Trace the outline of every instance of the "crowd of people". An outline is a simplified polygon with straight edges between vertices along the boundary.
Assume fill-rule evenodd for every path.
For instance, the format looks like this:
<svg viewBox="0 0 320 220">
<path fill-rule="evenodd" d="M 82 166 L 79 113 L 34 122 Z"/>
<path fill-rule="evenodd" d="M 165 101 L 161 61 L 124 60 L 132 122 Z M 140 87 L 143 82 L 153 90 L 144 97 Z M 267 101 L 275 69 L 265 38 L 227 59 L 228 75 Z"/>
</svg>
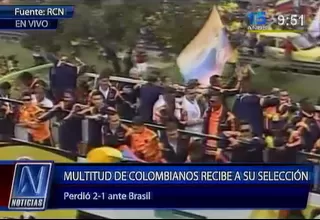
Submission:
<svg viewBox="0 0 320 220">
<path fill-rule="evenodd" d="M 235 59 L 227 63 L 229 83 L 222 83 L 222 77 L 216 74 L 210 77 L 210 86 L 203 87 L 196 79 L 189 80 L 184 86 L 173 84 L 171 78 L 156 71 L 147 71 L 147 54 L 140 50 L 134 55 L 132 49 L 126 53 L 123 60 L 126 75 L 136 83 L 112 81 L 110 77 L 120 73 L 120 67 L 116 53 L 104 47 L 98 51 L 100 55 L 112 61 L 113 70 L 107 69 L 97 74 L 97 80 L 92 87 L 91 82 L 79 80 L 87 68 L 81 60 L 74 59 L 77 64 L 73 64 L 68 57 L 45 58 L 37 46 L 33 54 L 35 65 L 46 63 L 48 58 L 54 64 L 49 73 L 49 84 L 27 72 L 21 73 L 17 80 L 22 90 L 19 102 L 10 99 L 11 85 L 8 81 L 0 84 L 0 138 L 6 141 L 15 136 L 15 129 L 17 125 L 28 131 L 28 141 L 44 145 L 55 146 L 75 154 L 82 152 L 86 153 L 95 148 L 106 146 L 128 151 L 135 160 L 149 162 L 300 162 L 298 151 L 320 153 L 320 109 L 305 98 L 294 104 L 286 90 L 274 89 L 268 94 L 262 94 L 252 88 L 250 70 L 247 65 L 240 65 Z M 241 24 L 242 20 L 235 15 L 226 27 L 229 38 L 246 39 L 241 42 L 258 48 L 257 40 L 253 34 L 249 36 Z M 238 11 L 237 6 L 233 4 L 218 8 L 224 22 L 229 11 Z M 227 100 L 231 97 L 236 97 L 232 106 L 228 105 Z M 54 128 L 58 127 L 58 139 L 53 138 Z M 134 63 L 131 59 L 135 56 Z"/>
<path fill-rule="evenodd" d="M 100 73 L 95 86 L 91 89 L 87 81 L 77 82 L 77 67 L 64 58 L 57 61 L 50 72 L 50 85 L 28 72 L 21 73 L 17 79 L 23 91 L 19 102 L 9 99 L 11 87 L 10 82 L 5 82 L 0 85 L 1 103 L 1 138 L 6 141 L 14 136 L 16 124 L 28 131 L 28 141 L 44 145 L 55 146 L 75 154 L 85 147 L 85 152 L 103 146 L 107 146 L 131 152 L 131 157 L 138 161 L 164 163 L 179 162 L 286 162 L 290 163 L 299 162 L 299 151 L 318 153 L 320 149 L 320 109 L 314 106 L 307 98 L 293 104 L 287 91 L 276 89 L 265 95 L 253 90 L 250 82 L 251 76 L 246 65 L 232 64 L 236 66 L 233 82 L 226 87 L 221 82 L 221 76 L 213 75 L 210 79 L 210 87 L 202 87 L 196 79 L 190 80 L 183 86 L 174 85 L 169 76 L 162 76 L 157 70 L 147 74 L 147 81 L 138 83 L 110 81 L 110 76 L 114 75 L 113 70 L 106 69 Z M 134 66 L 129 72 L 130 79 L 141 80 L 141 72 Z M 54 144 L 51 123 L 53 117 L 58 128 L 58 141 Z M 231 95 L 236 97 L 233 105 L 229 106 L 226 101 Z M 87 135 L 82 131 L 86 125 Z M 88 123 L 84 124 L 85 119 Z"/>
</svg>

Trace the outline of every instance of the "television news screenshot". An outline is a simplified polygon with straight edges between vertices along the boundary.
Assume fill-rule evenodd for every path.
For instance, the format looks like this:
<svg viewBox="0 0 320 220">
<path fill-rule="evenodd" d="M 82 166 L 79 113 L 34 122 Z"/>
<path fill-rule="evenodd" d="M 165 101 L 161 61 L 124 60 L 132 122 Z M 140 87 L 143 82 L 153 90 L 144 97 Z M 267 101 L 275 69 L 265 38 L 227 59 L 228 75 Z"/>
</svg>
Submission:
<svg viewBox="0 0 320 220">
<path fill-rule="evenodd" d="M 0 219 L 320 219 L 320 1 L 316 0 L 13 0 L 0 0 Z"/>
</svg>

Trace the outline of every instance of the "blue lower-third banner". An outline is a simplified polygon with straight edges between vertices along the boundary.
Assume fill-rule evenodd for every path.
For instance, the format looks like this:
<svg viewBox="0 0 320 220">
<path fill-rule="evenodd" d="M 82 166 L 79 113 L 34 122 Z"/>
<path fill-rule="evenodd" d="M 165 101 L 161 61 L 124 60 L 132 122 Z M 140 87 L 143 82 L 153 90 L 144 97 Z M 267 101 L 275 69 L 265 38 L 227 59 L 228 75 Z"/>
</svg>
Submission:
<svg viewBox="0 0 320 220">
<path fill-rule="evenodd" d="M 54 187 L 50 196 L 48 208 L 137 208 L 195 208 L 199 209 L 212 208 L 252 208 L 293 209 L 300 209 L 306 207 L 309 190 L 308 185 L 214 185 L 195 185 L 129 185 L 107 186 L 100 185 L 92 187 L 88 186 L 76 187 L 72 186 Z"/>
<path fill-rule="evenodd" d="M 9 161 L 0 163 L 0 170 L 2 177 L 0 191 L 0 210 L 21 210 L 36 211 L 48 209 L 111 208 L 135 209 L 175 208 L 219 209 L 223 208 L 240 209 L 302 209 L 306 207 L 308 197 L 314 177 L 313 167 L 309 165 L 247 165 L 183 164 L 179 165 L 161 164 L 69 164 L 56 164 L 51 161 Z"/>
</svg>

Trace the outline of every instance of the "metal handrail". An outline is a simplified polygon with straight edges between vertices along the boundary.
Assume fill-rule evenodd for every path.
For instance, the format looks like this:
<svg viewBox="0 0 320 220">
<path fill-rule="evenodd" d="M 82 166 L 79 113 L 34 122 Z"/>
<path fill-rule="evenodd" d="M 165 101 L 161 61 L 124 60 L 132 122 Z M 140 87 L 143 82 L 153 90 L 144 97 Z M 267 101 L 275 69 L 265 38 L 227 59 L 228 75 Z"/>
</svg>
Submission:
<svg viewBox="0 0 320 220">
<path fill-rule="evenodd" d="M 183 134 L 191 136 L 201 137 L 202 138 L 213 139 L 218 141 L 220 140 L 224 140 L 224 138 L 219 136 L 206 134 L 193 132 L 179 129 L 178 131 Z M 316 154 L 302 151 L 299 151 L 300 154 L 316 159 L 320 161 L 320 154 Z M 145 125 L 148 127 L 153 128 L 159 130 L 165 130 L 165 127 L 161 125 L 146 123 Z M 14 103 L 19 105 L 23 104 L 21 101 L 17 100 L 4 98 L 0 98 L 0 101 L 2 101 Z M 122 123 L 132 124 L 132 120 L 120 119 Z M 248 142 L 244 141 L 240 141 L 240 142 L 245 144 Z M 86 118 L 89 119 L 90 119 L 90 117 Z M 103 115 L 102 118 L 104 117 Z"/>
<path fill-rule="evenodd" d="M 180 130 L 177 130 L 181 133 L 192 136 L 200 137 L 205 138 L 217 140 L 223 140 L 223 138 L 215 135 L 212 135 L 200 133 L 192 132 L 185 130 L 178 129 Z M 0 101 L 9 102 L 15 104 L 21 105 L 24 103 L 21 101 L 13 99 L 3 98 L 0 97 Z M 148 123 L 145 123 L 146 126 L 154 129 L 161 130 L 165 130 L 165 127 L 160 125 Z M 133 124 L 131 120 L 124 119 L 120 119 L 121 122 L 129 124 Z M 95 116 L 88 116 L 87 119 L 91 119 Z M 106 116 L 101 116 L 99 115 L 100 118 L 106 118 Z M 46 110 L 50 110 L 52 108 L 46 108 Z M 63 110 L 69 112 L 71 111 L 65 110 Z M 243 141 L 242 141 L 242 142 L 246 143 Z"/>
<path fill-rule="evenodd" d="M 130 83 L 133 84 L 143 84 L 147 83 L 147 81 L 140 79 L 134 79 L 123 77 L 114 76 L 110 76 L 110 79 L 108 79 L 112 82 Z M 96 73 L 92 73 L 86 72 L 88 73 L 84 73 L 84 76 L 86 76 L 94 79 L 95 81 L 95 86 L 96 84 L 96 80 L 97 80 L 99 76 L 100 75 Z M 177 86 L 182 89 L 186 88 L 185 87 L 181 85 L 177 84 L 174 85 Z M 203 89 L 207 88 L 207 86 L 205 87 L 200 86 L 201 89 Z"/>
</svg>

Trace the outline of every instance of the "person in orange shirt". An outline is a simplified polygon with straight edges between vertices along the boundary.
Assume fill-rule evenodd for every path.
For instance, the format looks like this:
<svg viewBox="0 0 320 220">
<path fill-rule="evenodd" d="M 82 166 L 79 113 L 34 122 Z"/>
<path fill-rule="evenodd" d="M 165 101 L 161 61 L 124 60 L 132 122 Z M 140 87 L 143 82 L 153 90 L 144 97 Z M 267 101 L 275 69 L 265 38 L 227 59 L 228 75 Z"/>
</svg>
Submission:
<svg viewBox="0 0 320 220">
<path fill-rule="evenodd" d="M 38 108 L 32 101 L 32 95 L 31 93 L 27 91 L 28 92 L 23 92 L 21 96 L 21 100 L 23 103 L 23 105 L 19 107 L 18 120 L 19 124 L 23 126 L 27 126 L 28 122 L 34 118 L 34 114 L 37 110 Z"/>
<path fill-rule="evenodd" d="M 31 142 L 33 142 L 38 143 L 43 145 L 47 145 L 51 146 L 51 135 L 49 121 L 41 122 L 37 121 L 39 120 L 34 119 L 34 120 L 28 122 L 28 125 L 30 129 L 30 138 Z M 38 108 L 36 112 L 35 113 L 35 117 L 37 118 L 41 116 L 44 112 L 44 110 L 39 108 Z"/>
<path fill-rule="evenodd" d="M 214 91 L 210 91 L 208 95 L 209 97 L 209 106 L 205 113 L 204 119 L 204 123 L 203 132 L 205 134 L 216 136 L 220 136 L 223 131 L 236 131 L 238 126 L 236 122 L 236 118 L 227 108 L 222 101 L 222 96 L 220 92 Z M 226 162 L 222 154 L 221 149 L 219 149 L 217 140 L 211 139 L 207 139 L 205 142 L 205 149 L 206 161 L 211 162 L 218 161 L 222 161 Z"/>
<path fill-rule="evenodd" d="M 36 142 L 42 144 L 51 145 L 50 140 L 50 134 L 49 123 L 48 121 L 42 122 L 40 122 L 36 119 L 44 112 L 42 109 L 32 102 L 32 94 L 29 92 L 23 92 L 22 95 L 22 99 L 23 105 L 20 107 L 19 112 L 19 124 L 24 127 L 28 128 L 28 132 L 30 136 L 30 141 Z"/>
<path fill-rule="evenodd" d="M 131 149 L 134 154 L 140 159 L 150 163 L 165 162 L 163 158 L 160 144 L 156 133 L 149 129 L 144 125 L 143 120 L 140 116 L 137 116 L 133 118 L 132 123 L 132 133 L 130 134 L 131 144 Z"/>
</svg>

